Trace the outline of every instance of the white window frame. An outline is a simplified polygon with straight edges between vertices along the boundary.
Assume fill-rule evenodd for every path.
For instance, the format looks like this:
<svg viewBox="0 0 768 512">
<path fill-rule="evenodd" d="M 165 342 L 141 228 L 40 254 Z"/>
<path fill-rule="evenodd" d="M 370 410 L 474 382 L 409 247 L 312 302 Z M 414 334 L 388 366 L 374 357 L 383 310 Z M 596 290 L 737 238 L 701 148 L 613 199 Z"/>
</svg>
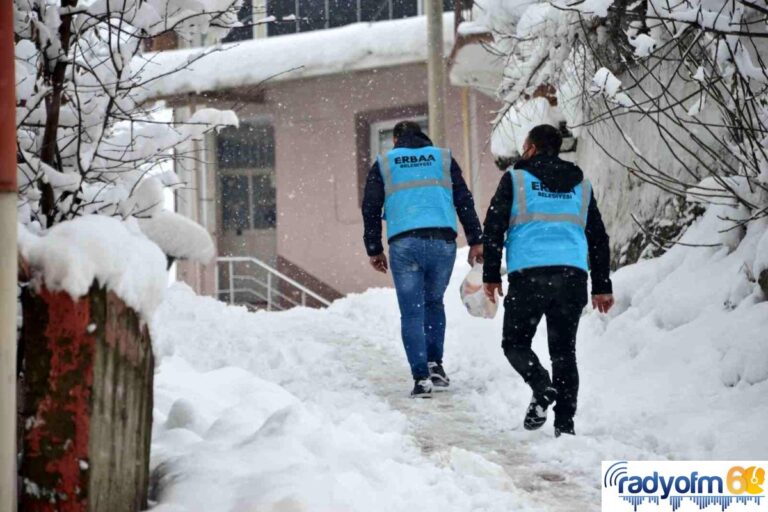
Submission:
<svg viewBox="0 0 768 512">
<path fill-rule="evenodd" d="M 385 131 L 392 130 L 397 123 L 403 119 L 398 118 L 373 122 L 369 126 L 370 148 L 369 148 L 371 162 L 377 155 L 381 154 L 381 148 L 379 144 L 380 136 L 380 132 Z M 408 119 L 421 124 L 427 124 L 428 118 L 427 116 L 421 116 Z"/>
</svg>

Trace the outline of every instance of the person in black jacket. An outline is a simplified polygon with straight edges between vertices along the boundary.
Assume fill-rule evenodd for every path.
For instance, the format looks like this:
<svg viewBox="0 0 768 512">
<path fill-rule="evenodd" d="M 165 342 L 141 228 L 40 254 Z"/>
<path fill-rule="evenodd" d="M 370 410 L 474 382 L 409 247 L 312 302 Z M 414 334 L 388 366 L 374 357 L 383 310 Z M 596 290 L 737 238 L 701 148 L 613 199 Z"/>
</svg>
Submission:
<svg viewBox="0 0 768 512">
<path fill-rule="evenodd" d="M 401 121 L 394 128 L 394 149 L 378 157 L 367 176 L 362 211 L 364 222 L 364 244 L 374 270 L 386 273 L 390 263 L 401 314 L 401 334 L 414 381 L 413 397 L 429 397 L 434 386 L 447 387 L 449 382 L 442 363 L 446 320 L 443 305 L 443 297 L 455 263 L 457 230 L 456 213 L 461 222 L 470 248 L 469 263 L 482 262 L 482 232 L 472 196 L 462 176 L 462 171 L 447 149 L 435 147 L 416 122 Z M 382 241 L 382 212 L 386 218 L 388 242 L 391 262 L 385 256 Z"/>
<path fill-rule="evenodd" d="M 576 334 L 581 313 L 587 302 L 587 270 L 591 273 L 593 306 L 601 312 L 608 312 L 614 303 L 610 273 L 609 240 L 591 187 L 579 167 L 558 157 L 562 139 L 558 129 L 548 125 L 540 125 L 530 131 L 525 143 L 523 157 L 503 175 L 488 210 L 484 225 L 484 265 L 483 278 L 486 295 L 493 303 L 502 293 L 500 272 L 502 251 L 506 247 L 509 288 L 504 302 L 505 310 L 502 345 L 506 358 L 532 389 L 533 396 L 525 416 L 524 427 L 529 430 L 538 429 L 546 422 L 547 408 L 555 402 L 555 435 L 573 434 L 579 381 L 576 359 Z M 549 349 L 552 366 L 552 379 L 531 348 L 532 340 L 542 316 L 546 317 Z"/>
</svg>

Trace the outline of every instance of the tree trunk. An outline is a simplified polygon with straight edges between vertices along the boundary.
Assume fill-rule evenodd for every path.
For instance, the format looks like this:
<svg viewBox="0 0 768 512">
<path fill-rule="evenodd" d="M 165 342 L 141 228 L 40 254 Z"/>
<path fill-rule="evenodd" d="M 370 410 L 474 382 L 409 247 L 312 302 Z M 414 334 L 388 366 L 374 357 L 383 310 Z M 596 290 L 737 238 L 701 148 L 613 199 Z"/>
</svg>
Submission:
<svg viewBox="0 0 768 512">
<path fill-rule="evenodd" d="M 58 148 L 58 132 L 61 106 L 64 87 L 65 74 L 69 65 L 67 57 L 70 48 L 72 14 L 63 14 L 61 18 L 61 22 L 58 35 L 62 46 L 61 54 L 53 67 L 44 57 L 43 73 L 45 81 L 51 88 L 50 94 L 45 98 L 46 110 L 46 117 L 40 156 L 43 162 L 61 171 L 60 166 L 56 164 L 56 155 Z M 55 217 L 55 200 L 52 185 L 41 180 L 40 185 L 42 194 L 40 205 L 48 227 L 52 227 Z M 61 4 L 62 8 L 76 7 L 78 0 L 62 0 Z M 41 54 L 45 56 L 44 48 L 40 48 Z"/>
<path fill-rule="evenodd" d="M 26 511 L 89 511 L 134 512 L 146 508 L 151 425 L 154 360 L 148 330 L 135 312 L 113 293 L 94 284 L 88 295 L 74 302 L 65 292 L 50 292 L 44 289 L 37 293 L 27 288 L 22 295 L 23 319 L 21 346 L 23 353 L 22 396 L 20 418 L 23 429 L 19 509 Z"/>
</svg>

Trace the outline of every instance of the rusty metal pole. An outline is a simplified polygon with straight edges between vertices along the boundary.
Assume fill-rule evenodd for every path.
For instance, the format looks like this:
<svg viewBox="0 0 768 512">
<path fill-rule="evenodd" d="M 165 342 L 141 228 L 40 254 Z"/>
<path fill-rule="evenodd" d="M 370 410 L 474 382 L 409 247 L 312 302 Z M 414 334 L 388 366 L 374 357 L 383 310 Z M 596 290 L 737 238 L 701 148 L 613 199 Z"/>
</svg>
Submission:
<svg viewBox="0 0 768 512">
<path fill-rule="evenodd" d="M 0 332 L 0 511 L 16 511 L 16 464 L 17 458 L 16 435 L 16 345 L 17 287 L 17 203 L 15 113 L 14 42 L 12 0 L 0 0 L 0 263 Z"/>
</svg>

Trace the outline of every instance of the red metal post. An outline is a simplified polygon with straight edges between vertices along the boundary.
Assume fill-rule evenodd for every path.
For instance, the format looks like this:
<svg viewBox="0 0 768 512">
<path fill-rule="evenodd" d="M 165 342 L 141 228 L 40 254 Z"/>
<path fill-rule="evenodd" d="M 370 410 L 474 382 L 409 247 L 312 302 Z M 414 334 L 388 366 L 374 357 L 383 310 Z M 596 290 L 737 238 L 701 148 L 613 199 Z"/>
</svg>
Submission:
<svg viewBox="0 0 768 512">
<path fill-rule="evenodd" d="M 41 289 L 40 304 L 44 306 L 34 311 L 36 317 L 47 322 L 39 337 L 39 346 L 29 347 L 36 360 L 25 363 L 25 400 L 35 411 L 27 417 L 24 438 L 24 455 L 21 469 L 23 478 L 20 504 L 26 512 L 85 512 L 87 508 L 89 445 L 91 409 L 91 395 L 95 349 L 94 337 L 88 332 L 91 319 L 90 303 L 86 298 L 75 301 L 64 292 L 53 293 Z M 25 310 L 25 318 L 32 317 Z"/>
<path fill-rule="evenodd" d="M 12 0 L 0 0 L 0 193 L 16 193 L 17 189 L 16 170 L 16 162 L 15 109 L 16 105 L 15 96 L 15 73 L 14 38 Z"/>
<path fill-rule="evenodd" d="M 66 292 L 26 289 L 22 295 L 24 321 L 22 331 L 24 358 L 23 402 L 20 419 L 24 425 L 23 452 L 20 469 L 21 489 L 18 506 L 25 512 L 135 512 L 146 508 L 151 425 L 153 358 L 148 330 L 137 314 L 113 293 L 94 285 L 88 295 L 74 300 Z"/>
</svg>

